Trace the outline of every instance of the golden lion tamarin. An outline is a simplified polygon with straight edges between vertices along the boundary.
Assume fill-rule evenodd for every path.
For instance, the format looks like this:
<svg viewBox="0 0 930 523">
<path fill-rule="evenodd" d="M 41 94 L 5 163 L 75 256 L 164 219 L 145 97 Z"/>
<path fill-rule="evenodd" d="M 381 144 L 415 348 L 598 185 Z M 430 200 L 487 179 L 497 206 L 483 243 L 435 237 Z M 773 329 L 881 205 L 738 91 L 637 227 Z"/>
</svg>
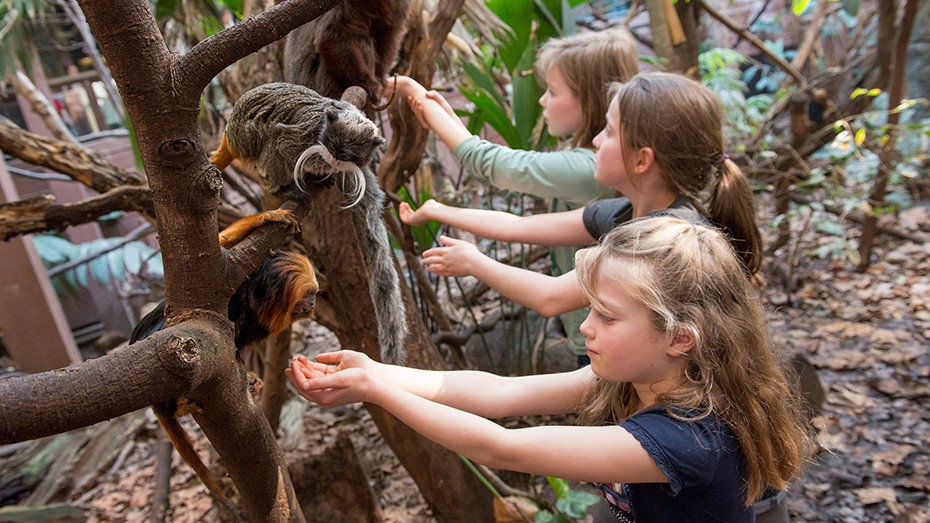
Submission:
<svg viewBox="0 0 930 523">
<path fill-rule="evenodd" d="M 382 362 L 403 363 L 405 354 L 406 321 L 393 254 L 381 216 L 386 207 L 386 198 L 379 186 L 372 166 L 378 147 L 384 143 L 377 126 L 358 109 L 349 103 L 325 97 L 306 87 L 285 83 L 269 83 L 248 91 L 236 102 L 219 147 L 209 161 L 223 170 L 235 159 L 258 166 L 263 175 L 262 186 L 266 192 L 282 200 L 294 198 L 318 188 L 336 184 L 350 201 L 348 207 L 369 280 L 369 290 L 378 322 L 378 335 Z"/>
<path fill-rule="evenodd" d="M 235 326 L 234 343 L 238 351 L 245 347 L 282 331 L 294 321 L 310 317 L 313 313 L 319 287 L 313 267 L 307 257 L 300 254 L 277 250 L 261 264 L 236 291 L 229 301 L 228 316 Z M 201 411 L 194 401 L 184 397 L 167 400 L 152 406 L 155 415 L 184 461 L 190 466 L 205 485 L 216 502 L 226 508 L 237 521 L 242 521 L 234 506 L 223 494 L 215 477 L 196 452 L 188 435 L 176 417 Z M 268 222 L 285 222 L 296 228 L 296 219 L 287 210 L 276 210 L 257 214 L 237 221 L 220 233 L 220 244 L 225 248 L 232 247 L 254 230 Z M 129 342 L 131 344 L 163 329 L 165 324 L 165 303 L 163 299 L 159 305 L 138 322 L 132 332 Z M 251 373 L 253 396 L 261 381 Z"/>
</svg>

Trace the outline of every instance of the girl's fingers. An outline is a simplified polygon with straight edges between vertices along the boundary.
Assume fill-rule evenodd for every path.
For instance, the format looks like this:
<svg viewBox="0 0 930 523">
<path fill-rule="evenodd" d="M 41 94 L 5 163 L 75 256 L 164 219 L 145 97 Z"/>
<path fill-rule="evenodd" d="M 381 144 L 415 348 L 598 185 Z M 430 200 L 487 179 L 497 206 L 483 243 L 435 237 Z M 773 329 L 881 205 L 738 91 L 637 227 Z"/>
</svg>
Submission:
<svg viewBox="0 0 930 523">
<path fill-rule="evenodd" d="M 468 242 L 450 237 L 445 235 L 440 235 L 440 242 L 447 246 L 452 246 L 460 244 L 467 244 Z"/>
<path fill-rule="evenodd" d="M 324 364 L 339 363 L 342 361 L 343 357 L 342 351 L 335 352 L 322 353 L 315 356 L 316 361 Z"/>
</svg>

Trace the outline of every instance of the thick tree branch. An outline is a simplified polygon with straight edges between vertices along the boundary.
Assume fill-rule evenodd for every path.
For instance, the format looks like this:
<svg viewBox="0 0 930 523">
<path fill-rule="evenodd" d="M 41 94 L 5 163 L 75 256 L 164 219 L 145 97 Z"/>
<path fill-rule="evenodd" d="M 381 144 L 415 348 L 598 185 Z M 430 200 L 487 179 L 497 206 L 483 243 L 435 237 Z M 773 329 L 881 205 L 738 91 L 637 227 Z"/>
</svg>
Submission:
<svg viewBox="0 0 930 523">
<path fill-rule="evenodd" d="M 53 196 L 44 196 L 18 202 L 0 205 L 0 241 L 5 241 L 18 235 L 55 230 L 61 231 L 70 226 L 91 222 L 100 217 L 115 211 L 137 211 L 144 214 L 153 211 L 150 191 L 144 186 L 122 186 L 102 194 L 72 204 L 55 205 Z"/>
<path fill-rule="evenodd" d="M 125 170 L 74 143 L 40 135 L 23 130 L 4 118 L 0 118 L 0 150 L 29 164 L 40 165 L 67 175 L 100 193 L 125 185 L 145 185 L 145 180 L 137 174 Z"/>
<path fill-rule="evenodd" d="M 287 0 L 258 15 L 253 16 L 242 22 L 198 43 L 179 61 L 178 68 L 184 81 L 183 89 L 195 91 L 198 95 L 207 86 L 210 81 L 229 65 L 284 37 L 292 30 L 320 16 L 342 0 Z"/>
<path fill-rule="evenodd" d="M 232 328 L 227 318 L 202 313 L 196 318 L 174 328 L 169 328 L 135 344 L 110 352 L 106 356 L 62 369 L 0 381 L 0 438 L 1 445 L 68 431 L 112 418 L 185 393 L 200 385 L 225 358 L 231 363 L 235 359 L 217 348 L 231 346 Z M 209 336 L 214 332 L 223 332 L 227 339 Z"/>
</svg>

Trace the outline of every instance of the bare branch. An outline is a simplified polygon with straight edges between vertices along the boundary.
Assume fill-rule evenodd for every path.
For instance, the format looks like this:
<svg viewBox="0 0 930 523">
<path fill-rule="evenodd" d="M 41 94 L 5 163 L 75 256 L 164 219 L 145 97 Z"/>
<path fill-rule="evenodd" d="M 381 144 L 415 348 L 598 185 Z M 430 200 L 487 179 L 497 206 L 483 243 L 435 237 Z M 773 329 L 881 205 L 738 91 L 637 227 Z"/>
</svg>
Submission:
<svg viewBox="0 0 930 523">
<path fill-rule="evenodd" d="M 776 55 L 770 50 L 765 45 L 761 40 L 745 28 L 740 27 L 738 23 L 713 7 L 709 5 L 703 0 L 695 0 L 701 8 L 705 10 L 713 17 L 761 51 L 775 62 L 798 82 L 802 86 L 806 85 L 807 81 L 801 73 L 792 65 L 782 58 Z"/>
<path fill-rule="evenodd" d="M 16 93 L 28 100 L 33 110 L 42 120 L 45 125 L 54 136 L 60 140 L 79 145 L 73 134 L 69 131 L 61 119 L 58 113 L 51 105 L 48 99 L 39 91 L 28 77 L 21 70 L 16 73 L 9 76 L 9 80 Z"/>
<path fill-rule="evenodd" d="M 0 150 L 31 164 L 43 166 L 67 175 L 89 187 L 99 193 L 104 193 L 119 186 L 128 185 L 140 186 L 145 184 L 145 180 L 140 176 L 118 167 L 94 153 L 89 152 L 77 144 L 32 133 L 19 128 L 6 119 L 0 118 Z"/>
<path fill-rule="evenodd" d="M 46 196 L 0 205 L 0 240 L 5 241 L 18 235 L 55 230 L 63 230 L 70 226 L 91 222 L 100 217 L 115 211 L 137 211 L 144 214 L 154 212 L 150 192 L 146 186 L 122 186 L 102 194 L 75 203 L 59 205 L 53 203 L 54 197 Z"/>
</svg>

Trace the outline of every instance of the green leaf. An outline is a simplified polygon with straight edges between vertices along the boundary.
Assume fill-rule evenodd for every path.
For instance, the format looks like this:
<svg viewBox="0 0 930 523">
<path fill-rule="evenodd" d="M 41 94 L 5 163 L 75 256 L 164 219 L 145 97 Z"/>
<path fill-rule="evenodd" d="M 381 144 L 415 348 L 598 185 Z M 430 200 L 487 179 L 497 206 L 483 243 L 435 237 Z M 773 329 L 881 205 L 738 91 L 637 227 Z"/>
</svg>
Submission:
<svg viewBox="0 0 930 523">
<path fill-rule="evenodd" d="M 546 479 L 550 486 L 553 490 L 557 498 L 562 499 L 569 491 L 568 482 L 562 479 L 547 476 Z"/>
<path fill-rule="evenodd" d="M 463 94 L 482 112 L 486 120 L 502 137 L 510 148 L 516 149 L 520 148 L 521 142 L 519 134 L 508 116 L 504 111 L 486 91 L 481 91 L 476 93 L 463 90 Z"/>
<path fill-rule="evenodd" d="M 47 265 L 54 265 L 66 262 L 73 257 L 74 245 L 67 240 L 56 236 L 45 234 L 37 234 L 33 236 L 33 241 L 40 257 Z"/>
<path fill-rule="evenodd" d="M 505 104 L 503 96 L 498 91 L 489 64 L 487 70 L 480 69 L 473 63 L 469 62 L 464 64 L 464 68 L 467 76 L 474 83 L 478 90 L 482 90 L 492 95 L 499 106 L 504 108 Z"/>
<path fill-rule="evenodd" d="M 486 4 L 499 18 L 513 30 L 513 38 L 506 42 L 497 49 L 506 66 L 507 70 L 512 71 L 518 62 L 528 42 L 531 28 L 531 21 L 536 18 L 534 14 L 535 7 L 534 0 L 488 0 Z"/>
<path fill-rule="evenodd" d="M 564 498 L 558 499 L 556 505 L 558 510 L 571 518 L 580 519 L 585 517 L 587 507 L 600 501 L 600 497 L 592 493 L 569 490 L 566 494 Z"/>
<path fill-rule="evenodd" d="M 855 137 L 855 143 L 857 147 L 862 145 L 864 143 L 866 136 L 866 132 L 864 128 L 861 128 L 856 132 Z"/>
<path fill-rule="evenodd" d="M 835 236 L 843 237 L 845 234 L 845 229 L 840 225 L 834 222 L 826 220 L 818 220 L 817 225 L 817 229 L 821 232 Z"/>
<path fill-rule="evenodd" d="M 532 35 L 525 52 L 518 65 L 512 81 L 513 85 L 513 97 L 512 104 L 514 119 L 514 124 L 519 136 L 520 149 L 533 149 L 531 142 L 533 130 L 542 113 L 542 108 L 538 102 L 543 93 L 535 74 L 523 75 L 522 71 L 532 71 L 536 57 L 536 44 L 535 35 Z"/>
<path fill-rule="evenodd" d="M 792 0 L 792 11 L 796 16 L 800 16 L 806 11 L 810 4 L 810 0 Z"/>
<path fill-rule="evenodd" d="M 854 17 L 857 16 L 861 7 L 861 0 L 841 0 L 841 5 L 843 10 L 850 15 Z"/>
</svg>

